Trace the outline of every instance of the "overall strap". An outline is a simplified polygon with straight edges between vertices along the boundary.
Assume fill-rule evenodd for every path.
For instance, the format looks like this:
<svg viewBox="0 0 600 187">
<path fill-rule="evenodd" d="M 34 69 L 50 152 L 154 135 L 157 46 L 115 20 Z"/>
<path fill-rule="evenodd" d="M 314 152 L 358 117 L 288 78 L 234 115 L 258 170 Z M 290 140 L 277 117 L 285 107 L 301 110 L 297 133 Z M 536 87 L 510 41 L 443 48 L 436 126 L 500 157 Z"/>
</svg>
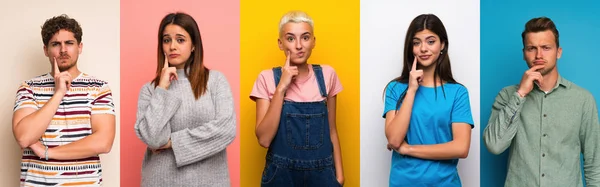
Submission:
<svg viewBox="0 0 600 187">
<path fill-rule="evenodd" d="M 275 87 L 277 87 L 277 86 L 280 81 L 282 75 L 282 71 L 281 67 L 274 67 L 272 70 L 273 72 L 275 84 Z M 284 98 L 286 94 L 287 93 L 284 93 Z"/>
<path fill-rule="evenodd" d="M 281 67 L 275 67 L 272 69 L 274 76 L 275 86 L 277 86 L 280 80 L 282 75 L 282 71 Z"/>
<path fill-rule="evenodd" d="M 318 84 L 320 92 L 323 97 L 327 97 L 326 87 L 324 79 L 323 71 L 321 66 L 317 64 L 312 64 L 313 70 L 317 79 Z"/>
</svg>

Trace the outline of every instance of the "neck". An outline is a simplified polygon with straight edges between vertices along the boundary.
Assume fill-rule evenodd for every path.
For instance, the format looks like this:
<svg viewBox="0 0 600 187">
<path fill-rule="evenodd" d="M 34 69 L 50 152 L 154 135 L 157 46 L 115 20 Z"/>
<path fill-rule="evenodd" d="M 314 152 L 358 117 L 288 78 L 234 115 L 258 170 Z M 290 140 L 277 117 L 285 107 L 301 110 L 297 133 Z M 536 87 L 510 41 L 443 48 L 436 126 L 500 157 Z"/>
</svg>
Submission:
<svg viewBox="0 0 600 187">
<path fill-rule="evenodd" d="M 184 68 L 180 69 L 176 69 L 177 77 L 178 75 L 178 80 L 182 80 L 187 79 L 187 77 L 185 73 L 186 71 L 186 69 L 182 69 Z"/>
<path fill-rule="evenodd" d="M 545 92 L 549 91 L 555 87 L 557 83 L 558 77 L 558 73 L 556 67 L 555 68 L 545 75 L 543 75 L 543 79 L 541 87 L 538 83 L 538 85 L 542 91 L 547 91 Z"/>
<path fill-rule="evenodd" d="M 296 76 L 300 78 L 303 77 L 308 76 L 309 72 L 309 64 L 307 62 L 297 65 L 292 65 L 295 66 L 298 68 L 298 76 Z"/>
<path fill-rule="evenodd" d="M 74 66 L 65 71 L 60 71 L 63 72 L 68 72 L 71 76 L 74 79 L 82 73 L 78 70 L 77 66 Z M 54 70 L 52 70 L 51 73 L 51 75 L 54 75 L 55 74 Z"/>
<path fill-rule="evenodd" d="M 436 65 L 434 64 L 428 67 L 425 67 L 421 70 L 423 70 L 423 74 L 422 81 L 421 85 L 431 87 L 435 86 L 434 85 L 434 83 L 439 86 L 440 84 L 441 86 L 442 82 L 439 78 L 439 76 L 438 74 L 435 78 L 434 75 Z"/>
</svg>

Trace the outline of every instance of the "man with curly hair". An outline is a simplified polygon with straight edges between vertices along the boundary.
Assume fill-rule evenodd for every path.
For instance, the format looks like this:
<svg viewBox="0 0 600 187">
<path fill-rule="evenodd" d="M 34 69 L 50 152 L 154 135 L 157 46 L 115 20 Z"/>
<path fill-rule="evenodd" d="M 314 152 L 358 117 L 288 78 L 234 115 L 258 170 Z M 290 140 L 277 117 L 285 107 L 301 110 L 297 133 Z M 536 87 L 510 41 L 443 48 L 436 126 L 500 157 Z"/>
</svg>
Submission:
<svg viewBox="0 0 600 187">
<path fill-rule="evenodd" d="M 14 137 L 22 149 L 21 172 L 20 182 L 22 186 L 99 186 L 102 182 L 99 154 L 108 153 L 111 149 L 115 134 L 115 114 L 111 90 L 106 82 L 81 72 L 77 67 L 78 58 L 83 48 L 82 38 L 83 32 L 78 22 L 66 15 L 60 15 L 47 20 L 42 27 L 41 33 L 44 53 L 48 58 L 52 68 L 50 72 L 23 82 L 18 89 L 16 96 L 12 123 Z"/>
</svg>

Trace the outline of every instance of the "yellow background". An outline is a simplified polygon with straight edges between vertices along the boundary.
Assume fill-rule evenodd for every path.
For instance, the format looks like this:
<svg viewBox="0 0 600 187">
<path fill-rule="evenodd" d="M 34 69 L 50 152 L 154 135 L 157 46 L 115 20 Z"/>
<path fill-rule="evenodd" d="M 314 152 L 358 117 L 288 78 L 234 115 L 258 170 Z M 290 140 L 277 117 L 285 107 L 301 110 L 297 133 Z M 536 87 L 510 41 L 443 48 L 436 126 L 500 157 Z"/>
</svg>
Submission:
<svg viewBox="0 0 600 187">
<path fill-rule="evenodd" d="M 359 78 L 360 6 L 359 0 L 334 1 L 313 0 L 297 1 L 279 1 L 273 0 L 261 1 L 241 0 L 241 26 L 240 62 L 241 76 L 241 117 L 241 185 L 246 186 L 260 186 L 260 181 L 265 161 L 266 150 L 259 145 L 254 132 L 255 122 L 255 103 L 248 98 L 254 82 L 262 70 L 284 65 L 285 57 L 284 53 L 279 50 L 277 43 L 279 21 L 282 15 L 291 10 L 301 10 L 307 12 L 314 20 L 314 33 L 317 39 L 316 45 L 307 63 L 322 64 L 328 64 L 336 70 L 344 89 L 339 93 L 337 101 L 337 128 L 341 144 L 345 182 L 345 186 L 359 186 L 360 180 L 360 144 L 359 109 L 360 105 Z"/>
</svg>

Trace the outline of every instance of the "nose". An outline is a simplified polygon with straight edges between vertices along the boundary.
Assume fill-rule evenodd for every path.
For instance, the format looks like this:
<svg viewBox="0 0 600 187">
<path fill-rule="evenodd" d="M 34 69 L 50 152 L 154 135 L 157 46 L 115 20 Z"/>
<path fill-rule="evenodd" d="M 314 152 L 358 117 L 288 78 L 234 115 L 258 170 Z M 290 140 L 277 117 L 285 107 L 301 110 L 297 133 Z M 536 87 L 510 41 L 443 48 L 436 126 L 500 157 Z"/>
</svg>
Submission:
<svg viewBox="0 0 600 187">
<path fill-rule="evenodd" d="M 537 51 L 536 49 L 536 59 L 542 59 L 543 55 L 542 54 L 543 51 L 538 49 Z"/>
<path fill-rule="evenodd" d="M 427 48 L 426 45 L 422 44 L 420 46 L 420 51 L 424 53 L 425 52 L 427 52 Z"/>
<path fill-rule="evenodd" d="M 65 44 L 61 44 L 60 52 L 62 53 L 66 53 L 67 51 L 67 46 Z"/>
<path fill-rule="evenodd" d="M 421 45 L 419 48 L 423 54 L 424 53 L 427 52 L 427 47 L 424 46 L 426 45 Z"/>
<path fill-rule="evenodd" d="M 295 46 L 297 50 L 301 50 L 303 48 L 301 44 L 301 41 L 300 40 L 296 40 L 295 45 Z"/>
<path fill-rule="evenodd" d="M 176 48 L 176 42 L 172 41 L 171 42 L 169 48 L 171 51 L 175 50 Z"/>
</svg>

